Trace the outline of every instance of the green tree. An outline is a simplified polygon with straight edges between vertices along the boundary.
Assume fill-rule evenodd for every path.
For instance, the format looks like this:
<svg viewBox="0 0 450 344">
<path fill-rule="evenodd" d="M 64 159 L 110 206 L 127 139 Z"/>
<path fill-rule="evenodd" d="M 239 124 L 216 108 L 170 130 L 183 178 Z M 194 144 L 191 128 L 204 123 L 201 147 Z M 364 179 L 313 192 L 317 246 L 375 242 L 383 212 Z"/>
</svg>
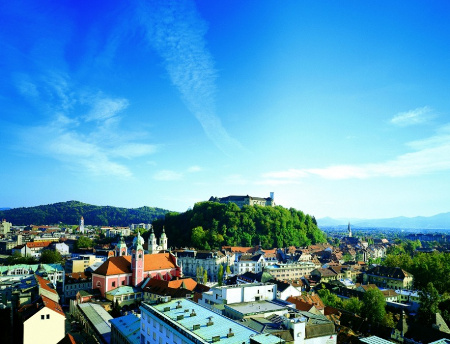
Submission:
<svg viewBox="0 0 450 344">
<path fill-rule="evenodd" d="M 223 281 L 224 271 L 223 265 L 221 265 L 219 266 L 218 277 L 217 275 L 218 281 L 218 285 L 221 286 L 223 285 Z"/>
<path fill-rule="evenodd" d="M 385 307 L 386 303 L 383 293 L 377 288 L 373 288 L 368 290 L 364 293 L 363 300 L 363 305 L 361 309 L 361 313 L 362 317 L 366 318 L 372 323 L 381 323 L 385 317 L 386 313 Z"/>
<path fill-rule="evenodd" d="M 229 275 L 231 274 L 231 270 L 229 265 L 227 265 L 226 270 L 226 274 Z"/>
<path fill-rule="evenodd" d="M 192 244 L 197 248 L 203 249 L 205 248 L 206 238 L 206 234 L 203 228 L 204 227 L 198 226 L 192 230 L 191 239 Z"/>
<path fill-rule="evenodd" d="M 363 302 L 354 296 L 343 302 L 343 308 L 350 312 L 357 314 L 361 314 L 361 310 L 363 305 Z"/>
<path fill-rule="evenodd" d="M 392 328 L 394 328 L 396 324 L 395 319 L 394 321 L 394 316 L 392 312 L 387 312 L 384 318 L 382 323 L 386 326 Z"/>
<path fill-rule="evenodd" d="M 428 325 L 431 325 L 434 317 L 436 313 L 440 313 L 439 305 L 442 299 L 437 290 L 434 286 L 432 282 L 429 282 L 424 290 L 419 291 L 420 307 L 418 311 L 418 315 L 422 322 Z"/>
<path fill-rule="evenodd" d="M 203 273 L 203 284 L 206 284 L 208 280 L 207 270 L 205 269 Z"/>
<path fill-rule="evenodd" d="M 62 261 L 62 257 L 59 251 L 55 250 L 51 250 L 47 249 L 48 250 L 43 250 L 41 254 L 40 261 L 41 263 L 48 264 L 61 263 Z"/>
<path fill-rule="evenodd" d="M 89 248 L 93 247 L 93 241 L 89 238 L 84 236 L 80 236 L 76 241 L 74 245 L 75 250 L 77 250 L 81 248 Z"/>
<path fill-rule="evenodd" d="M 322 285 L 323 288 L 318 290 L 318 294 L 321 299 L 326 306 L 328 306 L 336 308 L 343 308 L 343 303 L 341 299 L 336 295 L 332 293 Z"/>
</svg>

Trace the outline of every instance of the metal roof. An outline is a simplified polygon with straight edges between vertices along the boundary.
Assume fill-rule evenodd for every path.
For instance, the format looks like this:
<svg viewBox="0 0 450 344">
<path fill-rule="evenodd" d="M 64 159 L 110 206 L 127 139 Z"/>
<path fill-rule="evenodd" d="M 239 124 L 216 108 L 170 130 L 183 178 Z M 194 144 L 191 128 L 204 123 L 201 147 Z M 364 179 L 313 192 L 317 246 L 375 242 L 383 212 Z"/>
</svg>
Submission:
<svg viewBox="0 0 450 344">
<path fill-rule="evenodd" d="M 97 304 L 89 303 L 78 304 L 79 308 L 95 329 L 108 344 L 111 338 L 111 325 L 109 321 L 113 318 L 104 308 Z"/>
<path fill-rule="evenodd" d="M 110 320 L 110 322 L 130 343 L 135 344 L 140 344 L 140 318 L 134 314 L 131 314 Z"/>
<path fill-rule="evenodd" d="M 247 302 L 240 303 L 234 304 L 226 304 L 224 308 L 229 308 L 244 315 L 270 312 L 281 311 L 289 308 L 288 306 L 270 301 L 264 300 L 263 301 Z"/>
<path fill-rule="evenodd" d="M 372 336 L 364 338 L 359 338 L 360 341 L 365 343 L 372 344 L 391 344 L 392 342 L 381 338 L 376 336 Z"/>
<path fill-rule="evenodd" d="M 132 294 L 136 293 L 141 292 L 140 288 L 136 288 L 131 286 L 121 286 L 107 292 L 106 294 L 109 295 L 117 296 L 124 295 Z"/>
<path fill-rule="evenodd" d="M 200 342 L 207 343 L 211 343 L 214 337 L 220 337 L 220 344 L 250 343 L 250 338 L 262 344 L 271 344 L 280 343 L 280 338 L 269 334 L 259 334 L 258 332 L 247 327 L 242 324 L 223 316 L 187 299 L 173 300 L 169 302 L 156 305 L 149 305 L 143 302 L 141 309 L 143 313 L 157 314 L 159 319 L 163 319 L 170 326 L 176 329 L 184 330 L 194 337 Z M 226 336 L 231 332 L 234 336 Z M 206 324 L 212 322 L 210 326 Z"/>
</svg>

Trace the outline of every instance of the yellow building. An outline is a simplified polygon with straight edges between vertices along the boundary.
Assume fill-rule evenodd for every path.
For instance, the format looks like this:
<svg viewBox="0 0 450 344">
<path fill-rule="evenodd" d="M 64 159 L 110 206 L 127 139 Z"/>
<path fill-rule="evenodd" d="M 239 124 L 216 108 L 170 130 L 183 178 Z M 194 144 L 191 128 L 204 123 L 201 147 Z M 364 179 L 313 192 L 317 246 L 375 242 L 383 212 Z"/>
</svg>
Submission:
<svg viewBox="0 0 450 344">
<path fill-rule="evenodd" d="M 393 267 L 377 266 L 367 271 L 364 275 L 364 283 L 372 283 L 378 286 L 378 287 L 389 288 L 396 290 L 405 289 L 412 289 L 413 285 L 414 279 L 412 274 L 398 267 Z"/>
</svg>

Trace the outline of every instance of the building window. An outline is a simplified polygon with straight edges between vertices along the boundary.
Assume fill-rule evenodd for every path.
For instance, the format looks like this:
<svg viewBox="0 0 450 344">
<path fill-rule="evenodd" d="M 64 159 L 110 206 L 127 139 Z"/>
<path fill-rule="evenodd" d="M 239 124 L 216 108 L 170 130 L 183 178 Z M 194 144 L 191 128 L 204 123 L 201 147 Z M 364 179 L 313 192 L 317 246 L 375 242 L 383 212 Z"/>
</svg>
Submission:
<svg viewBox="0 0 450 344">
<path fill-rule="evenodd" d="M 50 314 L 47 314 L 46 317 L 46 319 L 50 319 Z"/>
<path fill-rule="evenodd" d="M 44 320 L 45 319 L 45 315 L 41 315 L 41 320 Z"/>
<path fill-rule="evenodd" d="M 112 287 L 115 287 L 115 281 L 112 282 Z"/>
</svg>

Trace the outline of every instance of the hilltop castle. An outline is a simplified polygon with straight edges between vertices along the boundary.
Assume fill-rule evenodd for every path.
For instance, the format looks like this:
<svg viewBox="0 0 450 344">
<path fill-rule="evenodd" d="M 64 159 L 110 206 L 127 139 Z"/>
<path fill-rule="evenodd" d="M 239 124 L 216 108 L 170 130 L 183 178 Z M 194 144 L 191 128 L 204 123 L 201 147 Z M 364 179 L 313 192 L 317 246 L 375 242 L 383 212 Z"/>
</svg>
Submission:
<svg viewBox="0 0 450 344">
<path fill-rule="evenodd" d="M 270 197 L 265 198 L 257 197 L 253 197 L 248 195 L 244 196 L 240 196 L 232 195 L 225 197 L 220 198 L 211 196 L 209 200 L 211 202 L 216 202 L 225 204 L 228 203 L 234 203 L 241 208 L 245 205 L 254 206 L 252 205 L 267 206 L 275 206 L 274 197 L 274 192 L 270 192 Z"/>
</svg>

